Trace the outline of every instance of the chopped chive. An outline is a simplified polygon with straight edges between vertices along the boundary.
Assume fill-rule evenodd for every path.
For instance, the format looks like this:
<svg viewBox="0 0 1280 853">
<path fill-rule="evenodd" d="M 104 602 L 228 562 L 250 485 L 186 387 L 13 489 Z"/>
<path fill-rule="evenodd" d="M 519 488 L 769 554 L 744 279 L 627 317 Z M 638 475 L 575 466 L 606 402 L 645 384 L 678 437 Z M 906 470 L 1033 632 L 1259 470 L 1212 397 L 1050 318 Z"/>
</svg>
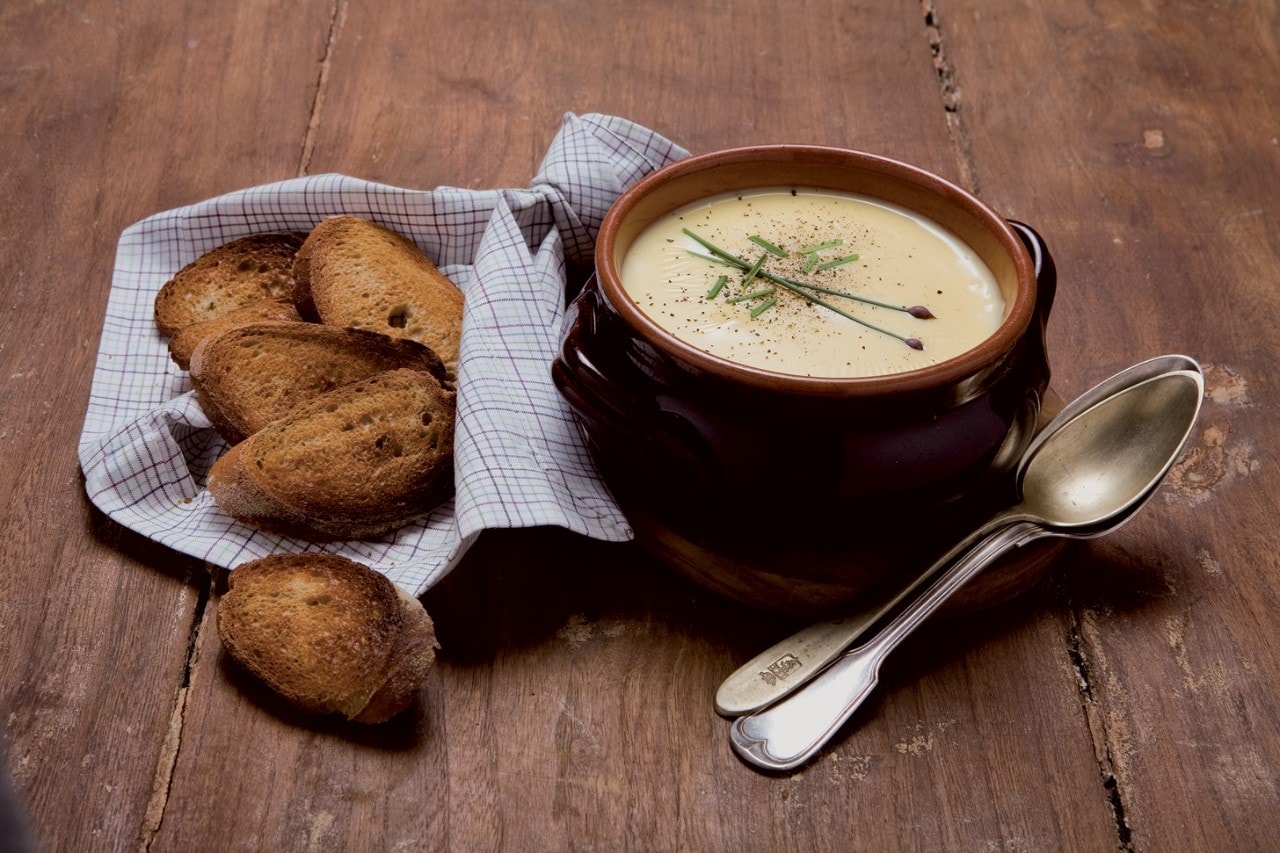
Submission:
<svg viewBox="0 0 1280 853">
<path fill-rule="evenodd" d="M 854 253 L 819 264 L 814 269 L 814 271 L 823 271 L 852 262 L 857 261 L 860 256 L 856 253 Z"/>
<path fill-rule="evenodd" d="M 817 252 L 812 252 L 807 254 L 807 258 L 802 271 L 805 273 L 810 273 L 817 262 L 818 258 Z"/>
<path fill-rule="evenodd" d="M 728 280 L 728 275 L 720 275 L 713 286 L 705 296 L 705 300 L 712 300 L 717 296 Z"/>
<path fill-rule="evenodd" d="M 843 239 L 834 239 L 797 250 L 799 254 L 805 255 L 819 252 L 829 248 L 840 246 L 844 244 Z"/>
<path fill-rule="evenodd" d="M 759 259 L 755 263 L 748 271 L 742 283 L 744 287 L 748 286 L 760 271 L 768 255 L 766 253 L 761 255 Z"/>
<path fill-rule="evenodd" d="M 777 301 L 776 294 L 750 311 L 750 317 L 753 319 L 757 318 L 761 313 L 775 305 Z"/>
<path fill-rule="evenodd" d="M 774 244 L 757 235 L 750 235 L 748 239 L 765 249 L 768 252 L 779 258 L 785 258 L 788 256 L 787 252 Z"/>
<path fill-rule="evenodd" d="M 726 303 L 735 303 L 768 296 L 772 296 L 775 292 L 775 288 L 768 288 L 726 299 Z"/>
<path fill-rule="evenodd" d="M 694 257 L 723 266 L 733 266 L 732 263 L 722 258 L 709 255 L 686 249 L 686 252 Z"/>
<path fill-rule="evenodd" d="M 923 319 L 918 310 L 924 306 L 909 308 L 884 303 L 858 295 L 837 291 L 777 275 L 763 269 L 757 269 L 756 274 L 789 290 L 810 302 L 832 311 L 868 329 L 898 340 L 914 349 L 924 349 L 924 344 L 917 338 L 908 338 L 864 321 L 813 295 L 809 290 L 830 293 L 868 304 L 908 313 L 915 317 Z M 689 229 L 684 227 L 683 232 L 711 252 L 719 262 L 747 272 L 754 266 L 741 258 L 717 246 Z M 728 301 L 734 301 L 766 295 L 766 290 L 748 296 L 736 297 Z M 833 241 L 837 246 L 844 241 Z"/>
</svg>

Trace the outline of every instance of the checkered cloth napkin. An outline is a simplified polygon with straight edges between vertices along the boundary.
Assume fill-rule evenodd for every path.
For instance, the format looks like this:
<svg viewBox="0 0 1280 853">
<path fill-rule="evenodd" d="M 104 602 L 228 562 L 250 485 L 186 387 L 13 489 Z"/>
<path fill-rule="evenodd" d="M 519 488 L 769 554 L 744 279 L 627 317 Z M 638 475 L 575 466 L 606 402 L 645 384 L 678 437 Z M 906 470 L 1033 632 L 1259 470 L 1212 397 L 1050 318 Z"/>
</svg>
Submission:
<svg viewBox="0 0 1280 853">
<path fill-rule="evenodd" d="M 555 525 L 602 540 L 626 540 L 631 528 L 597 477 L 568 410 L 552 384 L 549 367 L 557 349 L 564 310 L 567 260 L 590 264 L 596 234 L 606 211 L 623 190 L 651 171 L 688 153 L 650 130 L 614 116 L 567 115 L 529 188 L 480 191 L 443 187 L 428 192 L 403 189 L 336 175 L 319 175 L 255 187 L 150 217 L 124 230 L 120 240 L 79 456 L 89 499 L 116 522 L 175 550 L 226 568 L 275 552 L 318 551 L 343 555 L 379 570 L 407 591 L 420 594 L 453 568 L 483 529 Z M 327 215 L 350 214 L 375 220 L 416 241 L 466 295 L 458 379 L 454 499 L 415 523 L 379 540 L 321 544 L 266 534 L 237 523 L 220 510 L 203 487 L 209 467 L 226 448 L 193 396 L 187 374 L 174 365 L 152 319 L 154 294 L 180 267 L 218 245 L 253 232 L 309 229 Z"/>
</svg>

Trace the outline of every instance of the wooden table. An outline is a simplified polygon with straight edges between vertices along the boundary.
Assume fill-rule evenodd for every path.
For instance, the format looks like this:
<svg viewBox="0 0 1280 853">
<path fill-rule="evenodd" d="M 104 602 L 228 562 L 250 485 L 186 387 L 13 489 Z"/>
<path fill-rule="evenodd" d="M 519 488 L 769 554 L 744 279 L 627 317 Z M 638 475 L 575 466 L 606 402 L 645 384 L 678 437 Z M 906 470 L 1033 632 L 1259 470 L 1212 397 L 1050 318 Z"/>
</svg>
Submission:
<svg viewBox="0 0 1280 853">
<path fill-rule="evenodd" d="M 938 0 L 892 3 L 457 2 L 84 2 L 0 6 L 0 295 L 0 710 L 6 766 L 32 834 L 46 850 L 642 849 L 647 850 L 1274 850 L 1280 835 L 1280 600 L 1275 369 L 1280 334 L 1280 3 L 1185 4 Z M 424 597 L 445 646 L 418 705 L 391 724 L 370 729 L 297 716 L 228 665 L 212 626 L 220 588 L 205 568 L 109 522 L 85 500 L 76 454 L 119 234 L 127 225 L 158 211 L 279 178 L 332 171 L 413 188 L 526 186 L 565 111 L 615 113 L 652 128 L 694 151 L 752 142 L 798 141 L 855 147 L 901 158 L 954 179 L 1046 235 L 1061 273 L 1049 340 L 1055 387 L 1068 398 L 1125 365 L 1169 351 L 1202 359 L 1209 379 L 1205 410 L 1187 453 L 1148 510 L 1116 535 L 1073 549 L 1046 581 L 1010 605 L 930 626 L 893 657 L 881 692 L 816 760 L 794 774 L 763 776 L 735 758 L 710 700 L 721 679 L 763 646 L 801 624 L 717 599 L 625 545 L 594 543 L 554 529 L 486 534 L 457 571 Z"/>
</svg>

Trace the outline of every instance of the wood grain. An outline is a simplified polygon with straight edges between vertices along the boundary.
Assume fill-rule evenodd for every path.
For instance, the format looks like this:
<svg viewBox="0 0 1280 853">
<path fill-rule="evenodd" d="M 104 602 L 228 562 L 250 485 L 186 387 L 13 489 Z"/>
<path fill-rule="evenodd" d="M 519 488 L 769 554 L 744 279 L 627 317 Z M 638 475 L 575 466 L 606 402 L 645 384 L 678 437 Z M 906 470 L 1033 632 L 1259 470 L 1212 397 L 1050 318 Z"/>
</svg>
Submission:
<svg viewBox="0 0 1280 853">
<path fill-rule="evenodd" d="M 43 849 L 383 850 L 1267 849 L 1280 827 L 1278 581 L 1274 544 L 1276 436 L 1266 417 L 1276 407 L 1280 169 L 1277 5 L 926 0 L 920 4 L 731 2 L 349 3 L 87 2 L 81 4 L 11 3 L 0 8 L 0 217 L 0 566 L 0 753 Z M 812 763 L 793 775 L 760 775 L 734 758 L 711 698 L 722 677 L 800 621 L 745 608 L 698 588 L 629 545 L 605 545 L 549 529 L 487 533 L 458 569 L 424 597 L 445 646 L 418 705 L 377 728 L 299 716 L 226 659 L 211 628 L 221 587 L 204 568 L 122 530 L 89 507 L 74 460 L 119 231 L 158 210 L 301 173 L 339 172 L 414 188 L 523 186 L 530 180 L 565 111 L 623 114 L 694 150 L 778 140 L 847 145 L 903 158 L 972 187 L 1004 214 L 1035 224 L 1053 250 L 1061 278 L 1048 341 L 1056 388 L 1067 399 L 1129 362 L 1178 350 L 1206 361 L 1209 398 L 1193 445 L 1149 510 L 1117 535 L 1072 549 L 1047 581 L 1009 604 L 932 623 L 891 658 L 880 692 Z"/>
</svg>

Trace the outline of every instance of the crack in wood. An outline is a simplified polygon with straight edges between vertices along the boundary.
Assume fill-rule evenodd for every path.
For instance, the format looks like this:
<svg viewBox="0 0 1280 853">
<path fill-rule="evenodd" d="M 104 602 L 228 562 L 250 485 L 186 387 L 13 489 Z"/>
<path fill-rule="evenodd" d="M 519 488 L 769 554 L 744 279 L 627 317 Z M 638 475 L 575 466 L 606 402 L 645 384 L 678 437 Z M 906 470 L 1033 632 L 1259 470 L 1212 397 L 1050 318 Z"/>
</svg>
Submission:
<svg viewBox="0 0 1280 853">
<path fill-rule="evenodd" d="M 1077 679 L 1082 707 L 1085 713 L 1086 726 L 1093 744 L 1100 777 L 1113 818 L 1117 839 L 1117 850 L 1134 851 L 1132 831 L 1128 821 L 1125 801 L 1115 769 L 1115 763 L 1110 744 L 1110 735 L 1105 716 L 1101 711 L 1099 699 L 1094 687 L 1094 679 L 1085 649 L 1084 632 L 1079 614 L 1063 582 L 1057 582 L 1059 596 L 1070 618 L 1068 633 L 1068 654 Z"/>
<path fill-rule="evenodd" d="M 1118 846 L 1120 850 L 1131 851 L 1135 849 L 1132 840 L 1132 833 L 1127 820 L 1125 808 L 1118 781 L 1114 774 L 1108 774 L 1103 781 L 1104 788 L 1108 794 L 1108 798 L 1116 824 Z"/>
<path fill-rule="evenodd" d="M 957 73 L 944 48 L 943 31 L 935 0 L 921 0 L 921 8 L 934 72 L 938 85 L 951 142 L 955 150 L 962 184 L 973 193 L 978 194 L 978 185 L 970 150 L 970 141 L 963 125 L 960 107 L 961 100 Z"/>
<path fill-rule="evenodd" d="M 348 4 L 347 0 L 336 0 L 332 10 L 324 51 L 320 61 L 315 93 L 309 113 L 308 123 L 304 136 L 297 175 L 301 177 L 309 174 L 316 133 L 322 116 L 324 100 L 331 68 L 333 52 L 346 18 Z"/>
<path fill-rule="evenodd" d="M 201 572 L 201 578 L 194 579 L 199 585 L 186 650 L 185 658 L 168 725 L 157 762 L 151 795 L 146 808 L 139 837 L 138 849 L 144 853 L 150 850 L 162 824 L 171 788 L 181 742 L 188 693 L 192 673 L 199 657 L 199 641 L 204 629 L 204 622 L 212 587 L 212 575 L 208 572 Z"/>
<path fill-rule="evenodd" d="M 947 112 L 954 113 L 959 111 L 959 94 L 956 82 L 955 69 L 951 66 L 943 47 L 943 36 L 935 0 L 922 0 L 921 4 L 935 72 L 942 96 L 944 108 Z"/>
</svg>

